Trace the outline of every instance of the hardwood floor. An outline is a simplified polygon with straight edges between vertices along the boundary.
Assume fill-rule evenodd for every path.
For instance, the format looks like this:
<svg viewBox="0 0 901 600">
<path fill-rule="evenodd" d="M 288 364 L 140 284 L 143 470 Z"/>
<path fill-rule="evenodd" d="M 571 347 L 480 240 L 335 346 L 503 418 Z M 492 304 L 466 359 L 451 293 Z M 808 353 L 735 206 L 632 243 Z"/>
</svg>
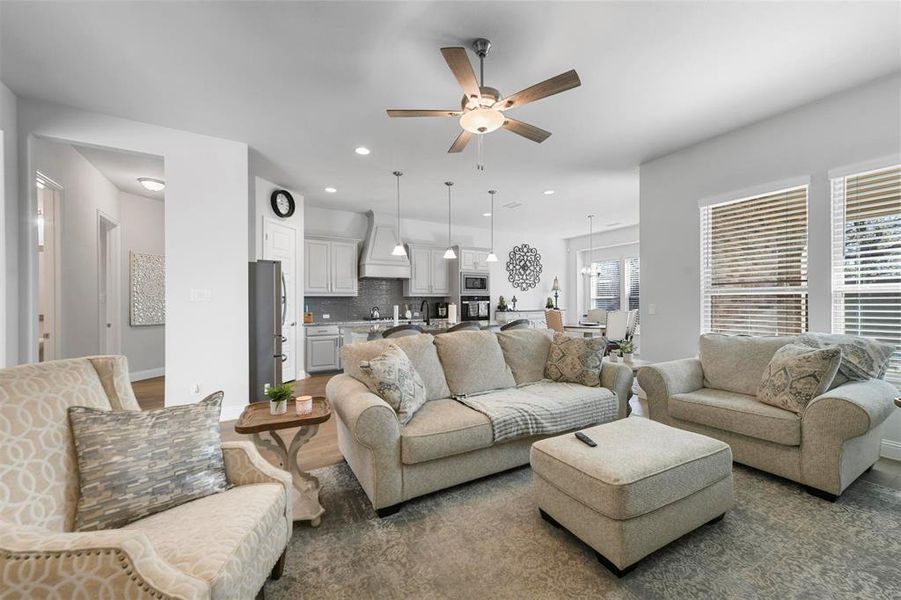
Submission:
<svg viewBox="0 0 901 600">
<path fill-rule="evenodd" d="M 321 424 L 317 433 L 300 451 L 300 467 L 307 471 L 341 462 L 343 458 L 338 448 L 336 424 L 334 417 Z M 132 383 L 132 386 L 139 404 L 143 410 L 150 410 L 164 407 L 164 376 Z M 324 396 L 326 384 L 333 374 L 313 375 L 306 379 L 295 382 L 295 392 L 300 395 Z M 220 424 L 222 441 L 242 440 L 249 441 L 251 437 L 234 432 L 235 421 L 224 421 Z M 296 428 L 279 432 L 287 444 L 293 438 Z M 275 455 L 263 450 L 264 456 L 274 464 L 278 464 Z"/>
</svg>

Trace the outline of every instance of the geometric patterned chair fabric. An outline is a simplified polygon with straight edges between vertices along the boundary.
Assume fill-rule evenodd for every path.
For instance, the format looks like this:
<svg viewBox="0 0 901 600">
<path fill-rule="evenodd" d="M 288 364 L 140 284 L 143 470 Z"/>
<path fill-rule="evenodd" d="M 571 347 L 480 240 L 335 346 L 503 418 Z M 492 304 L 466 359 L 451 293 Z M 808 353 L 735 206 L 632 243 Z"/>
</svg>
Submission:
<svg viewBox="0 0 901 600">
<path fill-rule="evenodd" d="M 125 528 L 85 532 L 72 531 L 79 494 L 77 464 L 67 413 L 71 405 L 110 410 L 140 410 L 129 381 L 126 357 L 104 356 L 61 360 L 0 369 L 0 571 L 4 592 L 11 591 L 13 597 L 55 596 L 67 597 L 155 598 L 160 597 L 199 598 L 253 597 L 283 554 L 292 530 L 289 474 L 268 464 L 250 442 L 222 443 L 227 479 L 233 488 L 135 522 Z M 180 511 L 179 527 L 159 527 L 176 510 Z"/>
</svg>

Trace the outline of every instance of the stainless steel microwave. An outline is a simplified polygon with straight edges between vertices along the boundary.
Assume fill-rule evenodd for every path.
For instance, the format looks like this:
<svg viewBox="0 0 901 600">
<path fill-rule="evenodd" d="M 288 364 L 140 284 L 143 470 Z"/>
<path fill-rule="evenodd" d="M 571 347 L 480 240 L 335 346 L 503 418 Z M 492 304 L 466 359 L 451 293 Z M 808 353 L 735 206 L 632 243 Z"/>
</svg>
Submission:
<svg viewBox="0 0 901 600">
<path fill-rule="evenodd" d="M 489 275 L 481 273 L 469 273 L 465 272 L 461 274 L 461 295 L 488 295 L 490 291 L 489 288 Z"/>
</svg>

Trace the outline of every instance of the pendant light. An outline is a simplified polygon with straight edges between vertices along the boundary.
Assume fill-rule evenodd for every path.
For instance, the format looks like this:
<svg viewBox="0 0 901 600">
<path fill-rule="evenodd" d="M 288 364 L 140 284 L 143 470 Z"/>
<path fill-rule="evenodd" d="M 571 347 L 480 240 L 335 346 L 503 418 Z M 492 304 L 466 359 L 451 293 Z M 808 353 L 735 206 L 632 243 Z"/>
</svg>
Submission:
<svg viewBox="0 0 901 600">
<path fill-rule="evenodd" d="M 455 184 L 448 180 L 445 184 L 448 190 L 448 246 L 442 258 L 449 260 L 458 258 L 451 243 L 451 187 Z"/>
<path fill-rule="evenodd" d="M 495 214 L 494 200 L 495 194 L 498 192 L 495 190 L 488 190 L 491 198 L 491 241 L 490 252 L 486 258 L 484 262 L 498 262 L 498 258 L 494 252 L 494 212 Z"/>
<path fill-rule="evenodd" d="M 591 258 L 593 251 L 593 222 L 594 214 L 588 215 L 589 225 L 589 241 L 588 256 L 587 260 L 588 264 L 582 267 L 581 271 L 580 271 L 582 275 L 590 275 L 591 268 L 590 267 L 591 262 Z"/>
<path fill-rule="evenodd" d="M 400 206 L 400 177 L 404 174 L 400 171 L 394 171 L 393 174 L 396 178 L 397 213 L 396 244 L 391 254 L 394 256 L 408 256 L 402 242 L 401 233 Z"/>
</svg>

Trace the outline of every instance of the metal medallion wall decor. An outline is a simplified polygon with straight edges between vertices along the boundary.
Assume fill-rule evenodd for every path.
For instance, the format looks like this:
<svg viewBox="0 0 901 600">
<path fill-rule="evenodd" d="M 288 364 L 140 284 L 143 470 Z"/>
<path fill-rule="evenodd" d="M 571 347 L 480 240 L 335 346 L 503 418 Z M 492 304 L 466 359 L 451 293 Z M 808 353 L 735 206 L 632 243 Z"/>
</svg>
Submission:
<svg viewBox="0 0 901 600">
<path fill-rule="evenodd" d="M 506 268 L 508 272 L 508 281 L 516 288 L 522 291 L 527 291 L 537 286 L 540 281 L 542 271 L 541 256 L 536 248 L 532 247 L 527 243 L 513 248 L 509 253 Z"/>
<path fill-rule="evenodd" d="M 130 326 L 144 326 L 165 325 L 165 257 L 160 255 L 130 252 Z"/>
</svg>

